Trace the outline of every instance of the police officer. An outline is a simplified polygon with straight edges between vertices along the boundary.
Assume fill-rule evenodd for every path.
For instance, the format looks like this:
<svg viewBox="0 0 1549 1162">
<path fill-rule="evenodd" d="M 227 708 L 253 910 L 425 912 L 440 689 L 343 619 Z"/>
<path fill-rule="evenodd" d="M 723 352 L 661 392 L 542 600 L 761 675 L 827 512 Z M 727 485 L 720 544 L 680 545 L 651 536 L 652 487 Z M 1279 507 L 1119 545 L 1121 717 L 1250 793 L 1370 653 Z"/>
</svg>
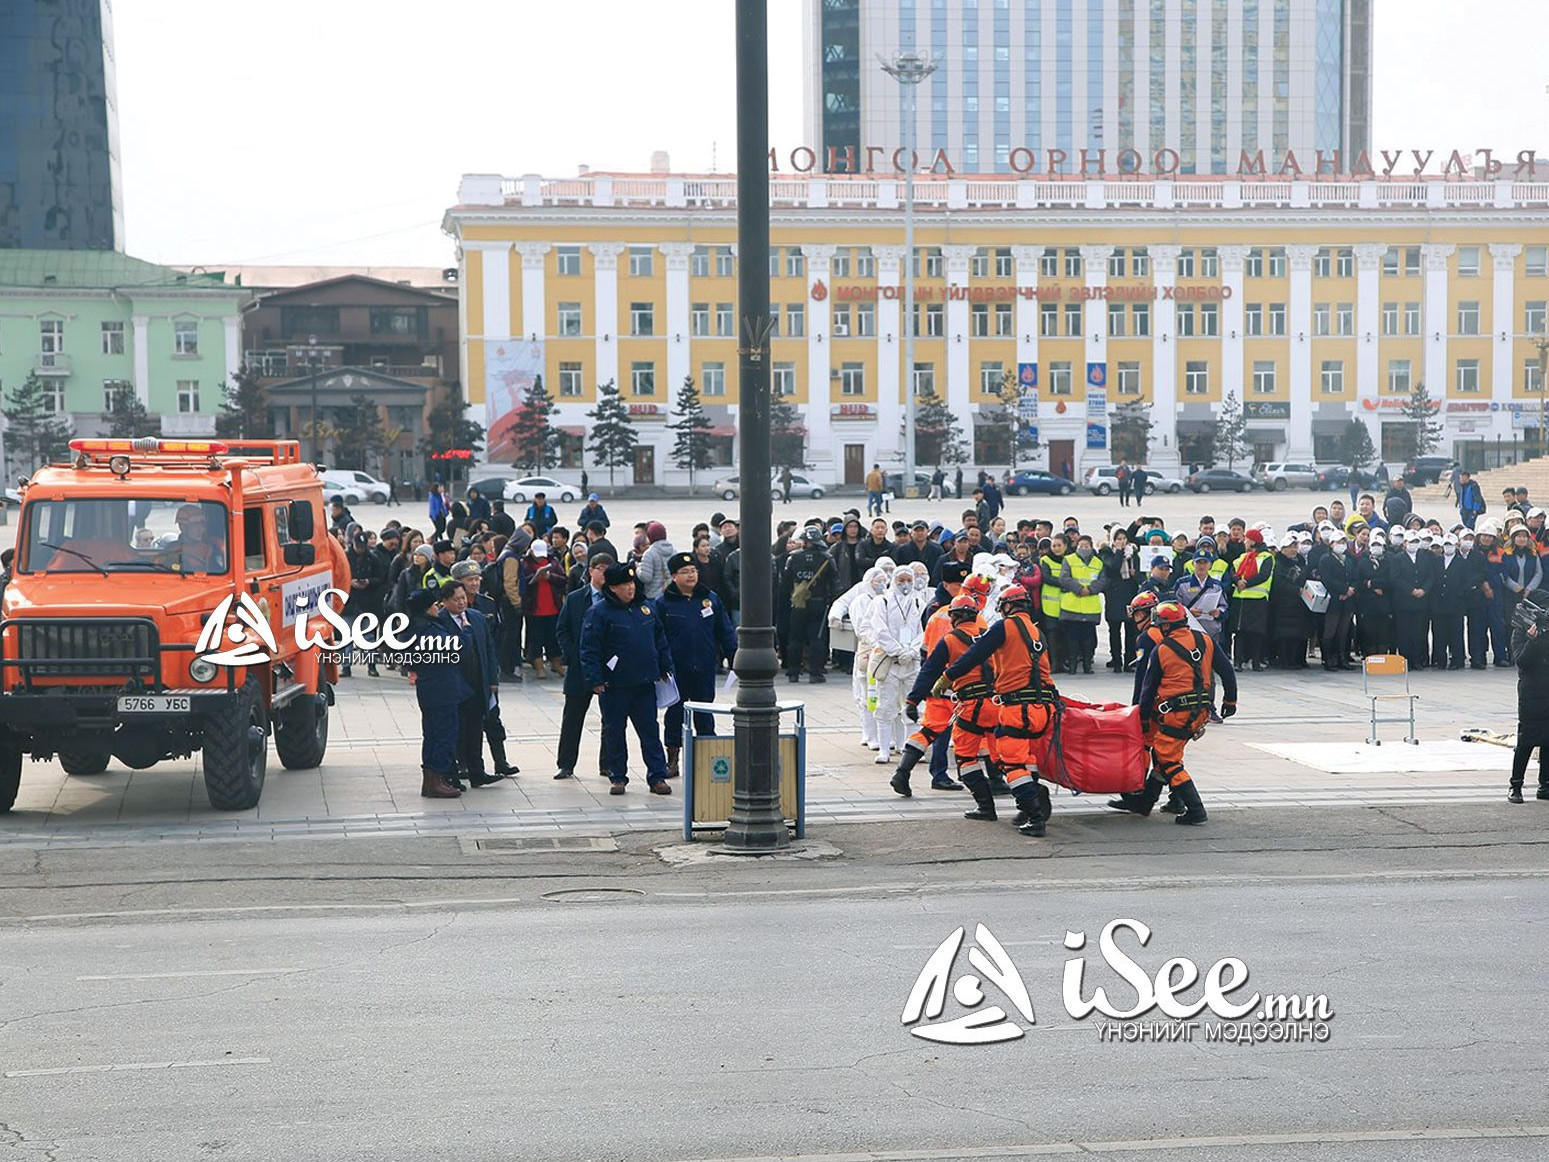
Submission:
<svg viewBox="0 0 1549 1162">
<path fill-rule="evenodd" d="M 458 763 L 474 787 L 482 787 L 501 781 L 506 775 L 486 773 L 483 761 L 484 722 L 495 700 L 498 684 L 492 636 L 483 615 L 469 608 L 468 593 L 461 581 L 449 580 L 440 592 L 441 613 L 439 619 L 443 632 L 459 642 L 459 672 L 470 693 L 458 704 L 456 718 Z"/>
<path fill-rule="evenodd" d="M 464 587 L 470 609 L 483 615 L 489 638 L 488 644 L 491 657 L 498 657 L 498 607 L 494 599 L 480 591 L 482 571 L 476 562 L 465 560 L 452 565 L 452 578 Z M 505 749 L 507 733 L 502 720 L 497 694 L 483 718 L 483 732 L 491 753 L 495 773 L 503 778 L 519 774 L 519 769 L 509 763 Z"/>
<path fill-rule="evenodd" d="M 810 681 L 814 683 L 826 682 L 824 671 L 825 660 L 819 640 L 825 625 L 825 613 L 837 593 L 837 571 L 827 549 L 821 528 L 809 527 L 802 534 L 800 549 L 788 556 L 781 574 L 780 600 L 789 610 L 788 642 L 785 660 L 786 678 L 793 683 L 799 681 L 804 655 L 807 659 Z"/>
<path fill-rule="evenodd" d="M 451 569 L 456 560 L 456 548 L 452 540 L 442 539 L 434 542 L 432 547 L 433 558 L 424 576 L 422 583 L 423 587 L 437 593 L 441 591 L 447 582 L 451 580 Z"/>
<path fill-rule="evenodd" d="M 669 642 L 680 700 L 667 709 L 664 727 L 669 778 L 678 777 L 685 701 L 710 702 L 715 698 L 715 679 L 719 662 L 731 662 L 736 650 L 736 636 L 719 596 L 699 583 L 698 563 L 693 553 L 675 553 L 668 561 L 670 583 L 653 605 Z M 696 713 L 693 724 L 696 735 L 715 735 L 714 715 Z"/>
<path fill-rule="evenodd" d="M 458 737 L 457 708 L 471 693 L 456 660 L 435 658 L 441 644 L 446 638 L 445 628 L 433 614 L 439 596 L 429 589 L 419 588 L 409 593 L 406 602 L 414 643 L 407 668 L 421 714 L 422 738 L 422 798 L 457 798 L 462 792 L 455 782 Z"/>
<path fill-rule="evenodd" d="M 634 565 L 620 563 L 610 567 L 605 575 L 603 600 L 588 610 L 581 631 L 580 657 L 587 685 L 599 698 L 602 716 L 604 757 L 611 783 L 610 794 L 623 795 L 628 782 L 625 725 L 634 725 L 652 794 L 671 795 L 657 717 L 655 682 L 670 676 L 672 658 L 661 620 L 639 594 Z"/>
<path fill-rule="evenodd" d="M 1051 729 L 1059 696 L 1053 681 L 1049 658 L 1035 619 L 1031 595 L 1020 585 L 1007 588 L 1000 597 L 1001 620 L 992 625 L 945 671 L 947 679 L 955 683 L 988 662 L 993 666 L 995 699 L 999 709 L 992 750 L 1020 810 L 1015 824 L 1023 835 L 1043 837 L 1050 810 L 1048 791 L 1039 784 L 1037 764 L 1043 737 Z M 989 783 L 968 783 L 966 770 L 963 777 L 978 805 L 965 818 L 993 821 L 997 816 Z"/>
</svg>

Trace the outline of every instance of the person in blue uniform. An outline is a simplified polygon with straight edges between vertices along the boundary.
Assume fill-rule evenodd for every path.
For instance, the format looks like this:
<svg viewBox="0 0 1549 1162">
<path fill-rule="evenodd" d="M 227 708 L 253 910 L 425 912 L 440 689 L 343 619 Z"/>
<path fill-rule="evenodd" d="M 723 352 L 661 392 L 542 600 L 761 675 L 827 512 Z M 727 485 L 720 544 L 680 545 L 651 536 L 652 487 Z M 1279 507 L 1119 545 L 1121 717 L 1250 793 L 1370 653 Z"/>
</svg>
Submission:
<svg viewBox="0 0 1549 1162">
<path fill-rule="evenodd" d="M 587 686 L 599 697 L 602 720 L 604 759 L 611 783 L 610 794 L 623 795 L 628 784 L 626 725 L 634 725 L 652 794 L 671 794 L 657 716 L 655 683 L 671 674 L 672 658 L 660 617 L 640 595 L 633 564 L 614 564 L 605 575 L 603 600 L 588 610 L 582 626 L 580 656 Z"/>
<path fill-rule="evenodd" d="M 406 602 L 414 642 L 407 671 L 413 684 L 422 722 L 422 796 L 429 798 L 457 798 L 462 792 L 454 784 L 458 738 L 456 709 L 471 693 L 456 660 L 432 660 L 446 634 L 444 627 L 434 613 L 438 604 L 438 594 L 427 589 L 419 588 L 409 591 Z"/>
<path fill-rule="evenodd" d="M 668 560 L 670 580 L 662 595 L 653 603 L 669 643 L 680 700 L 666 711 L 664 729 L 669 779 L 678 775 L 685 701 L 709 702 L 715 699 L 715 680 L 719 662 L 731 662 L 736 650 L 736 635 L 718 594 L 700 584 L 697 558 L 691 553 L 677 553 Z M 696 735 L 714 735 L 714 715 L 695 714 L 693 723 Z"/>
<path fill-rule="evenodd" d="M 498 673 L 495 660 L 493 638 L 482 614 L 469 608 L 467 590 L 461 582 L 449 579 L 440 590 L 441 613 L 438 619 L 443 632 L 459 641 L 459 672 L 470 693 L 456 707 L 457 761 L 474 787 L 483 787 L 500 781 L 506 776 L 487 773 L 483 760 L 485 718 L 494 705 L 498 686 Z"/>
</svg>

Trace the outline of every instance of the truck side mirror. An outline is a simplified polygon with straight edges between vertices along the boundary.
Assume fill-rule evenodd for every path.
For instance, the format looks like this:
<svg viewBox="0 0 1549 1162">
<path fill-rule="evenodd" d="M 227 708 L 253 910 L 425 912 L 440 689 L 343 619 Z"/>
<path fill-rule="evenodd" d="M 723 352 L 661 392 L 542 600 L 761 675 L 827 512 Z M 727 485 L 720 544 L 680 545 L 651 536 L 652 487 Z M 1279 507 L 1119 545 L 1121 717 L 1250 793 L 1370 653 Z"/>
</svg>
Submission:
<svg viewBox="0 0 1549 1162">
<path fill-rule="evenodd" d="M 283 546 L 283 559 L 286 565 L 293 566 L 308 566 L 314 564 L 316 559 L 316 547 L 309 542 L 299 541 L 290 541 Z"/>
<path fill-rule="evenodd" d="M 310 542 L 315 534 L 313 507 L 309 501 L 294 500 L 289 503 L 287 521 L 290 536 L 293 542 Z"/>
</svg>

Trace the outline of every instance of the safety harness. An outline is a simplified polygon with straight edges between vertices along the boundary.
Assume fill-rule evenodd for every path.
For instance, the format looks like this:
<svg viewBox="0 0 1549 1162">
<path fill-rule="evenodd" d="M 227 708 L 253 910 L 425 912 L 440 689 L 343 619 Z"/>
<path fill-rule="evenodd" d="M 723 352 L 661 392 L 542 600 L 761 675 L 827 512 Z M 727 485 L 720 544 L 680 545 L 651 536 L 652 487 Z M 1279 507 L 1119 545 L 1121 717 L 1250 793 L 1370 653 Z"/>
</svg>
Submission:
<svg viewBox="0 0 1549 1162">
<path fill-rule="evenodd" d="M 1158 719 L 1157 729 L 1172 738 L 1193 739 L 1199 730 L 1195 719 L 1202 714 L 1207 714 L 1213 708 L 1213 691 L 1204 674 L 1203 659 L 1205 644 L 1202 635 L 1190 629 L 1194 649 L 1187 649 L 1172 635 L 1164 634 L 1158 646 L 1166 649 L 1186 664 L 1191 670 L 1193 681 L 1192 689 L 1158 702 L 1155 709 L 1158 716 L 1176 712 L 1188 712 L 1191 719 L 1183 726 L 1172 726 Z"/>
</svg>

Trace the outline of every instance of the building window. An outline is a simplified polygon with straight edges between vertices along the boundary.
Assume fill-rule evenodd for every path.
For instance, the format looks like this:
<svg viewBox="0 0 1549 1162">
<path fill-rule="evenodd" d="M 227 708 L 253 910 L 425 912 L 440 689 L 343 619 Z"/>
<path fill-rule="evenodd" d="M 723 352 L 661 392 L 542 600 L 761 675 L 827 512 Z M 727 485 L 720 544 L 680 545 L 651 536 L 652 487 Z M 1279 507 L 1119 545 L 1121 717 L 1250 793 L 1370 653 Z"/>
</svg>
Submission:
<svg viewBox="0 0 1549 1162">
<path fill-rule="evenodd" d="M 944 257 L 940 247 L 931 247 L 925 251 L 925 273 L 927 277 L 938 278 L 944 274 Z"/>
<path fill-rule="evenodd" d="M 1539 361 L 1535 358 L 1524 361 L 1523 369 L 1523 389 L 1526 394 L 1539 394 L 1542 390 L 1542 367 Z"/>
<path fill-rule="evenodd" d="M 104 412 L 110 414 L 118 412 L 120 402 L 127 402 L 128 396 L 134 390 L 131 381 L 122 379 L 108 379 L 103 381 L 104 397 Z"/>
<path fill-rule="evenodd" d="M 851 312 L 849 304 L 839 304 L 832 307 L 830 326 L 831 335 L 836 338 L 842 338 L 849 337 L 851 333 Z"/>
<path fill-rule="evenodd" d="M 555 251 L 556 269 L 556 275 L 581 275 L 581 255 L 579 246 L 558 246 Z"/>
<path fill-rule="evenodd" d="M 1287 270 L 1287 255 L 1285 249 L 1277 247 L 1269 250 L 1269 276 L 1273 278 L 1284 278 Z"/>
<path fill-rule="evenodd" d="M 1126 308 L 1124 303 L 1108 303 L 1108 333 L 1110 337 L 1124 337 L 1126 333 Z"/>
<path fill-rule="evenodd" d="M 371 333 L 375 335 L 410 336 L 418 336 L 422 334 L 421 309 L 413 307 L 371 307 L 369 313 L 369 322 Z"/>
<path fill-rule="evenodd" d="M 103 355 L 125 355 L 125 331 L 123 322 L 102 322 L 101 327 L 101 342 Z"/>
<path fill-rule="evenodd" d="M 654 335 L 654 304 L 647 302 L 632 302 L 630 307 L 631 335 L 638 337 L 649 337 Z"/>
<path fill-rule="evenodd" d="M 1136 248 L 1131 253 L 1131 260 L 1132 276 L 1138 278 L 1150 277 L 1150 267 L 1148 250 L 1144 248 Z"/>
<path fill-rule="evenodd" d="M 1324 360 L 1321 366 L 1321 386 L 1323 394 L 1339 394 L 1343 392 L 1344 384 L 1344 366 L 1343 361 L 1335 360 Z"/>
<path fill-rule="evenodd" d="M 561 336 L 578 336 L 582 334 L 582 311 L 580 302 L 560 302 L 557 307 L 557 333 Z"/>
<path fill-rule="evenodd" d="M 1543 246 L 1530 246 L 1525 248 L 1524 254 L 1525 264 L 1525 275 L 1534 277 L 1542 277 L 1549 273 L 1549 247 Z"/>
<path fill-rule="evenodd" d="M 1192 337 L 1196 334 L 1195 323 L 1195 314 L 1193 304 L 1179 304 L 1176 308 L 1176 333 L 1179 338 L 1187 338 Z"/>
<path fill-rule="evenodd" d="M 199 384 L 197 380 L 177 380 L 176 388 L 177 409 L 179 413 L 196 413 L 200 411 L 199 398 Z"/>
<path fill-rule="evenodd" d="M 711 265 L 709 249 L 704 246 L 695 246 L 690 256 L 690 272 L 693 277 L 709 277 Z"/>
<path fill-rule="evenodd" d="M 1346 247 L 1338 250 L 1336 256 L 1336 271 L 1338 276 L 1342 278 L 1354 277 L 1354 264 L 1355 258 L 1353 249 Z"/>
<path fill-rule="evenodd" d="M 43 365 L 48 367 L 53 361 L 46 357 L 64 354 L 64 320 L 52 320 L 46 319 L 39 322 L 40 354 L 44 356 Z"/>
<path fill-rule="evenodd" d="M 984 247 L 978 247 L 971 258 L 970 265 L 970 275 L 974 278 L 988 278 L 990 265 L 990 255 L 988 249 Z"/>
<path fill-rule="evenodd" d="M 1412 389 L 1411 374 L 1412 362 L 1408 359 L 1389 359 L 1388 366 L 1386 393 L 1392 395 L 1409 395 Z"/>
<path fill-rule="evenodd" d="M 1219 261 L 1217 249 L 1213 248 L 1204 248 L 1200 253 L 1200 277 L 1210 279 L 1219 278 Z"/>
<path fill-rule="evenodd" d="M 1479 322 L 1480 316 L 1479 305 L 1478 301 L 1467 301 L 1458 303 L 1457 318 L 1457 334 L 1464 336 L 1474 336 L 1479 334 Z"/>
<path fill-rule="evenodd" d="M 1206 395 L 1209 391 L 1209 366 L 1208 361 L 1198 360 L 1190 360 L 1185 363 L 1185 394 L 1192 395 Z"/>
<path fill-rule="evenodd" d="M 724 396 L 726 391 L 725 366 L 723 362 L 706 362 L 702 367 L 700 384 L 702 396 Z"/>
<path fill-rule="evenodd" d="M 716 304 L 715 319 L 716 335 L 720 337 L 733 337 L 735 329 L 735 304 L 728 302 L 720 302 Z"/>
<path fill-rule="evenodd" d="M 1273 395 L 1276 389 L 1276 364 L 1272 361 L 1255 361 L 1253 365 L 1252 378 L 1252 389 L 1254 394 L 1261 395 Z"/>
<path fill-rule="evenodd" d="M 1080 278 L 1084 276 L 1083 262 L 1080 250 L 1075 248 L 1066 248 L 1064 252 L 1064 274 L 1066 278 Z"/>
<path fill-rule="evenodd" d="M 1480 248 L 1476 246 L 1458 247 L 1457 254 L 1456 272 L 1458 277 L 1478 277 L 1480 272 Z"/>
<path fill-rule="evenodd" d="M 1396 336 L 1399 332 L 1400 308 L 1397 302 L 1386 302 L 1382 304 L 1381 327 L 1383 336 Z"/>
<path fill-rule="evenodd" d="M 1014 276 L 1014 263 L 1012 253 L 1009 248 L 997 248 L 994 252 L 994 269 L 996 278 L 1010 278 Z"/>
<path fill-rule="evenodd" d="M 1332 267 L 1332 253 L 1328 247 L 1318 249 L 1315 255 L 1313 266 L 1313 273 L 1315 277 L 1326 278 L 1331 275 Z"/>
<path fill-rule="evenodd" d="M 1041 278 L 1054 278 L 1058 276 L 1059 269 L 1058 262 L 1058 251 L 1053 247 L 1045 249 L 1039 260 L 1039 272 Z"/>
<path fill-rule="evenodd" d="M 800 338 L 805 336 L 805 304 L 787 304 L 786 310 L 787 322 L 787 337 L 794 338 Z"/>
<path fill-rule="evenodd" d="M 1459 394 L 1474 394 L 1479 392 L 1479 381 L 1480 361 L 1476 359 L 1459 359 L 1456 366 L 1456 389 Z"/>
<path fill-rule="evenodd" d="M 1354 304 L 1350 303 L 1341 303 L 1336 305 L 1335 316 L 1335 324 L 1336 334 L 1347 337 L 1354 336 L 1355 317 Z"/>
<path fill-rule="evenodd" d="M 1107 273 L 1109 278 L 1126 278 L 1126 251 L 1119 247 L 1110 254 L 1107 264 Z"/>
<path fill-rule="evenodd" d="M 874 278 L 876 273 L 875 256 L 869 247 L 861 247 L 856 249 L 855 259 L 856 265 L 856 277 L 865 279 Z"/>
<path fill-rule="evenodd" d="M 1401 265 L 1401 252 L 1399 248 L 1390 246 L 1383 256 L 1382 270 L 1383 276 L 1397 277 L 1400 273 Z"/>
<path fill-rule="evenodd" d="M 972 337 L 987 337 L 990 332 L 990 304 L 984 303 L 976 303 L 971 305 L 970 312 L 970 333 Z"/>
<path fill-rule="evenodd" d="M 1001 390 L 1004 378 L 1004 364 L 999 361 L 987 361 L 980 364 L 980 392 L 987 396 L 997 395 Z"/>
<path fill-rule="evenodd" d="M 710 309 L 708 303 L 696 302 L 691 305 L 690 322 L 690 332 L 692 336 L 706 336 L 710 334 Z"/>
<path fill-rule="evenodd" d="M 50 380 L 43 385 L 42 399 L 43 411 L 48 414 L 55 415 L 64 415 L 66 410 L 65 385 L 62 380 Z"/>
<path fill-rule="evenodd" d="M 1191 249 L 1182 249 L 1179 254 L 1177 261 L 1177 278 L 1195 278 L 1195 252 Z"/>
<path fill-rule="evenodd" d="M 1219 304 L 1207 302 L 1200 305 L 1200 335 L 1206 337 L 1219 337 Z"/>
<path fill-rule="evenodd" d="M 1404 305 L 1404 334 L 1410 336 L 1418 336 L 1420 332 L 1421 314 L 1419 302 L 1411 302 Z"/>
<path fill-rule="evenodd" d="M 578 362 L 560 362 L 559 367 L 559 396 L 564 397 L 579 397 L 582 393 L 582 364 Z"/>
<path fill-rule="evenodd" d="M 1264 253 L 1261 248 L 1254 248 L 1249 251 L 1245 264 L 1245 276 L 1251 278 L 1259 278 L 1263 276 L 1264 263 L 1263 259 Z"/>
<path fill-rule="evenodd" d="M 923 336 L 928 337 L 939 338 L 945 335 L 945 305 L 938 303 L 917 304 L 915 306 L 915 336 L 922 335 L 921 327 L 923 319 Z"/>
<path fill-rule="evenodd" d="M 1138 361 L 1122 361 L 1118 363 L 1117 380 L 1117 393 L 1122 396 L 1137 396 L 1141 393 L 1140 365 Z"/>
<path fill-rule="evenodd" d="M 772 384 L 772 392 L 778 397 L 794 396 L 796 389 L 796 366 L 794 362 L 780 362 L 773 365 Z"/>
<path fill-rule="evenodd" d="M 1326 303 L 1316 303 L 1313 309 L 1313 334 L 1317 336 L 1328 336 L 1331 332 L 1331 312 L 1330 305 Z"/>
<path fill-rule="evenodd" d="M 1405 248 L 1404 255 L 1404 275 L 1409 276 L 1418 276 L 1421 272 L 1421 266 L 1422 252 L 1419 246 Z"/>
<path fill-rule="evenodd" d="M 1040 337 L 1057 337 L 1058 333 L 1059 309 L 1059 304 L 1050 302 L 1043 302 L 1039 303 L 1040 311 L 1040 320 L 1039 331 Z"/>
<path fill-rule="evenodd" d="M 634 394 L 640 396 L 655 396 L 655 366 L 653 361 L 637 361 L 631 363 L 631 389 Z"/>
<path fill-rule="evenodd" d="M 1067 303 L 1064 307 L 1066 333 L 1067 337 L 1078 338 L 1083 336 L 1083 308 L 1081 303 Z"/>
<path fill-rule="evenodd" d="M 846 362 L 841 364 L 840 375 L 841 394 L 848 396 L 859 396 L 865 394 L 865 364 L 858 362 Z"/>
<path fill-rule="evenodd" d="M 716 248 L 715 259 L 715 272 L 717 277 L 732 277 L 735 272 L 735 257 L 731 246 L 721 246 Z"/>
<path fill-rule="evenodd" d="M 1268 320 L 1269 328 L 1268 333 L 1272 336 L 1282 337 L 1286 335 L 1287 323 L 1286 303 L 1269 303 L 1268 308 Z"/>
<path fill-rule="evenodd" d="M 830 268 L 831 276 L 835 278 L 850 277 L 851 263 L 850 252 L 848 248 L 839 247 L 835 250 L 831 259 Z"/>
<path fill-rule="evenodd" d="M 629 274 L 635 277 L 648 277 L 653 274 L 654 258 L 654 246 L 628 246 Z"/>
<path fill-rule="evenodd" d="M 799 247 L 788 247 L 785 252 L 786 264 L 786 276 L 791 277 L 804 277 L 806 272 L 804 255 Z"/>
<path fill-rule="evenodd" d="M 1537 334 L 1546 332 L 1546 301 L 1542 300 L 1526 301 L 1524 309 L 1524 323 L 1526 334 Z"/>
<path fill-rule="evenodd" d="M 1150 303 L 1134 303 L 1132 307 L 1131 321 L 1133 325 L 1132 330 L 1133 335 L 1138 338 L 1150 337 L 1151 333 L 1150 320 L 1151 322 Z"/>
<path fill-rule="evenodd" d="M 1244 320 L 1244 329 L 1247 337 L 1258 337 L 1263 335 L 1263 305 L 1259 303 L 1250 303 L 1245 305 Z"/>
<path fill-rule="evenodd" d="M 935 393 L 934 364 L 929 362 L 915 362 L 911 379 L 914 393 L 917 397 L 931 395 Z"/>
<path fill-rule="evenodd" d="M 1050 395 L 1061 396 L 1068 396 L 1072 394 L 1072 364 L 1068 361 L 1054 361 L 1049 364 L 1048 379 L 1048 390 Z"/>
<path fill-rule="evenodd" d="M 856 334 L 860 337 L 874 337 L 876 333 L 876 308 L 874 303 L 870 302 L 856 303 Z"/>
</svg>

